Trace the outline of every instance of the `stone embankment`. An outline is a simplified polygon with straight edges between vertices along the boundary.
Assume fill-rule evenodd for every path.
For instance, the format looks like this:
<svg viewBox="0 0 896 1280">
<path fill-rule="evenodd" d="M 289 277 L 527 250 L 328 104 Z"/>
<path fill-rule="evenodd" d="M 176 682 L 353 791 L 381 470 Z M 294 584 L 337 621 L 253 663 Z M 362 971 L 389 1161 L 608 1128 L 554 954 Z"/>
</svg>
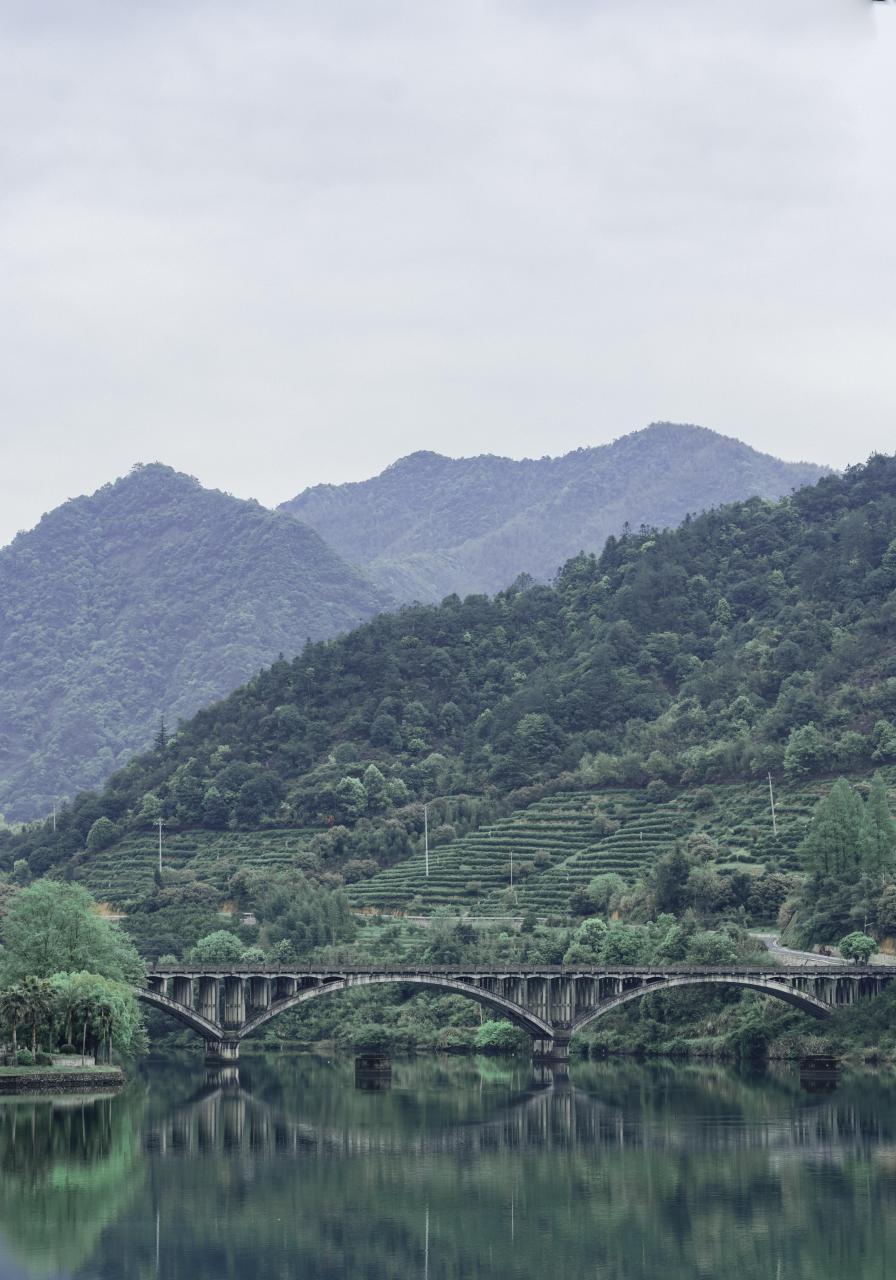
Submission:
<svg viewBox="0 0 896 1280">
<path fill-rule="evenodd" d="M 0 1096 L 21 1095 L 53 1095 L 75 1093 L 97 1093 L 120 1088 L 124 1082 L 123 1072 L 114 1066 L 105 1068 L 60 1070 L 33 1068 L 20 1068 L 0 1070 Z"/>
</svg>

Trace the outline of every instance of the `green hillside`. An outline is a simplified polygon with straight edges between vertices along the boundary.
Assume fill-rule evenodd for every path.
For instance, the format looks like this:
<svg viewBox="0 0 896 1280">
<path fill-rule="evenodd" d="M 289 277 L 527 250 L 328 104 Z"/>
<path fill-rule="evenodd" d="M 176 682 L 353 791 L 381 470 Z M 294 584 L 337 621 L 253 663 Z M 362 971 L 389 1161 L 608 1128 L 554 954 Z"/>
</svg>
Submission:
<svg viewBox="0 0 896 1280">
<path fill-rule="evenodd" d="M 579 449 L 562 457 L 516 460 L 491 455 L 457 459 L 420 451 L 396 462 L 381 474 L 364 482 L 311 487 L 281 507 L 315 529 L 327 542 L 399 600 L 437 601 L 449 593 L 496 592 L 524 573 L 550 581 L 564 562 L 581 551 L 600 551 L 607 537 L 620 532 L 625 525 L 675 526 L 688 514 L 752 496 L 777 498 L 818 479 L 827 469 L 813 464 L 783 462 L 705 428 L 660 422 L 603 446 Z"/>
<path fill-rule="evenodd" d="M 520 902 L 540 911 L 559 910 L 598 873 L 616 871 L 631 879 L 642 864 L 705 829 L 723 848 L 710 854 L 714 866 L 789 868 L 817 779 L 844 773 L 861 779 L 896 762 L 896 458 L 879 457 L 775 504 L 754 499 L 685 522 L 680 529 L 611 538 L 601 556 L 570 560 L 553 587 L 533 586 L 386 613 L 337 640 L 309 645 L 294 661 L 278 661 L 232 695 L 183 724 L 171 739 L 131 761 L 99 794 L 85 794 L 60 812 L 58 821 L 0 833 L 0 867 L 20 861 L 26 873 L 84 876 L 101 895 L 128 892 L 102 880 L 97 867 L 116 865 L 118 851 L 151 850 L 152 831 L 160 816 L 171 848 L 225 849 L 228 869 L 258 842 L 273 850 L 277 833 L 301 832 L 303 868 L 328 887 L 346 883 L 355 902 L 395 907 L 422 895 L 427 907 L 463 899 L 482 913 L 501 913 L 505 863 L 513 846 Z M 770 770 L 781 793 L 782 838 L 771 848 L 764 788 Z M 420 884 L 424 801 L 439 878 Z M 837 919 L 851 918 L 840 893 Z"/>
<path fill-rule="evenodd" d="M 46 815 L 55 803 L 103 780 L 151 742 L 162 717 L 170 726 L 226 694 L 284 651 L 294 653 L 310 638 L 328 637 L 370 617 L 387 599 L 301 523 L 220 492 L 203 489 L 197 481 L 159 465 L 135 468 L 127 477 L 57 508 L 0 552 L 0 809 L 9 821 Z"/>
</svg>

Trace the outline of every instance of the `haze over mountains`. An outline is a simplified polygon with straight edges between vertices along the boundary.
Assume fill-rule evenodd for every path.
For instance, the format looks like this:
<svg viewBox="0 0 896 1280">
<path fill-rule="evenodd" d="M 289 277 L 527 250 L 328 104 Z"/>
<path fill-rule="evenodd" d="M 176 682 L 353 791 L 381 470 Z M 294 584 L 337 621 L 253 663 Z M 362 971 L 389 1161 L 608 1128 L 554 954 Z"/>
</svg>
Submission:
<svg viewBox="0 0 896 1280">
<path fill-rule="evenodd" d="M 548 582 L 567 559 L 583 550 L 600 551 L 608 535 L 619 533 L 625 524 L 674 527 L 688 514 L 750 496 L 777 498 L 818 479 L 828 468 L 812 464 L 784 462 L 710 430 L 690 425 L 659 423 L 601 446 L 580 449 L 561 457 L 517 460 L 489 455 L 455 459 L 424 451 L 403 458 L 372 479 L 353 484 L 313 486 L 281 507 L 310 525 L 339 553 L 364 568 L 373 581 L 401 600 L 436 601 L 451 593 L 494 592 L 507 586 L 522 572 Z"/>
<path fill-rule="evenodd" d="M 47 814 L 54 800 L 97 785 L 151 741 L 162 716 L 170 727 L 243 683 L 282 652 L 288 659 L 301 650 L 307 638 L 327 639 L 401 602 L 500 590 L 524 572 L 547 581 L 578 550 L 600 551 L 607 536 L 629 524 L 676 525 L 686 514 L 748 496 L 777 497 L 817 478 L 826 468 L 804 463 L 784 463 L 706 429 L 662 424 L 561 458 L 518 461 L 490 456 L 456 460 L 425 452 L 412 454 L 365 483 L 309 488 L 276 513 L 203 486 L 159 463 L 135 468 L 127 477 L 59 507 L 0 553 L 0 811 L 11 821 Z"/>
<path fill-rule="evenodd" d="M 152 738 L 163 715 L 170 726 L 231 691 L 282 652 L 292 655 L 311 637 L 320 639 L 351 628 L 390 602 L 301 522 L 202 486 L 196 481 L 159 464 L 135 468 L 127 477 L 59 507 L 0 552 L 0 811 L 10 820 L 48 813 L 54 800 L 98 784 Z"/>
</svg>

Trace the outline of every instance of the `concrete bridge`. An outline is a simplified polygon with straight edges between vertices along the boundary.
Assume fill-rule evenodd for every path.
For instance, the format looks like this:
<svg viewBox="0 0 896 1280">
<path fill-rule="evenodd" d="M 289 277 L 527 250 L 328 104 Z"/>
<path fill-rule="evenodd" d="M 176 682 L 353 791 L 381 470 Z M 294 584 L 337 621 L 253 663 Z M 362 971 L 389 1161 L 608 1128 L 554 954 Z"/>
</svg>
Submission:
<svg viewBox="0 0 896 1280">
<path fill-rule="evenodd" d="M 237 1062 L 240 1042 L 283 1012 L 336 992 L 386 983 L 464 995 L 527 1031 L 532 1038 L 535 1060 L 562 1061 L 568 1058 L 571 1036 L 605 1014 L 648 993 L 698 985 L 737 986 L 772 996 L 823 1019 L 836 1008 L 878 994 L 896 973 L 879 968 L 824 965 L 797 969 L 675 966 L 613 967 L 563 966 L 517 967 L 401 966 L 363 967 L 203 965 L 185 963 L 151 968 L 145 986 L 135 990 L 140 1000 L 169 1014 L 204 1038 L 208 1063 Z"/>
</svg>

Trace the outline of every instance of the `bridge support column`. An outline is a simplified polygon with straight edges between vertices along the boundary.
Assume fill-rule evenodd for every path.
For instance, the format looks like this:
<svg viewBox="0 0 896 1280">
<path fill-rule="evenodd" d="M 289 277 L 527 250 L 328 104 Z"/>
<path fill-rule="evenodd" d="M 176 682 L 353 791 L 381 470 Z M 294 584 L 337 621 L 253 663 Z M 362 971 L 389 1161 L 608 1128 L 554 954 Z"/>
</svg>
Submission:
<svg viewBox="0 0 896 1280">
<path fill-rule="evenodd" d="M 296 994 L 298 985 L 296 977 L 290 977 L 278 976 L 275 980 L 275 985 L 274 1000 L 279 1001 L 290 998 Z"/>
<path fill-rule="evenodd" d="M 244 980 L 239 977 L 226 977 L 224 981 L 224 1026 L 239 1029 L 245 1023 L 245 999 Z"/>
<path fill-rule="evenodd" d="M 205 1060 L 207 1066 L 237 1065 L 239 1058 L 239 1040 L 235 1038 L 216 1040 L 206 1040 L 205 1045 L 206 1049 Z"/>
<path fill-rule="evenodd" d="M 249 980 L 249 1003 L 253 1011 L 262 1011 L 268 1009 L 271 1003 L 271 981 L 265 977 L 254 977 Z"/>
<path fill-rule="evenodd" d="M 219 1019 L 219 979 L 205 976 L 199 978 L 198 1003 L 198 1013 L 209 1021 L 217 1023 Z"/>
<path fill-rule="evenodd" d="M 192 1008 L 193 1004 L 193 982 L 191 978 L 186 976 L 175 976 L 172 980 L 172 998 L 180 1004 L 188 1008 Z"/>
</svg>

